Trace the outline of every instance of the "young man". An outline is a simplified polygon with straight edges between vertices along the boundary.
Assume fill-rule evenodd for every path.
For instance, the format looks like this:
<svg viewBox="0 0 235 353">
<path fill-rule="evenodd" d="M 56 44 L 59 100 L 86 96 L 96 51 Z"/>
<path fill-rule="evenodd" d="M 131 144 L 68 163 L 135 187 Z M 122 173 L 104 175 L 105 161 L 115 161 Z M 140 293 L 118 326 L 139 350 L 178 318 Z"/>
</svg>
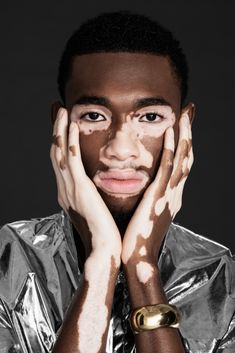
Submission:
<svg viewBox="0 0 235 353">
<path fill-rule="evenodd" d="M 234 262 L 228 249 L 171 222 L 181 207 L 183 188 L 193 162 L 191 125 L 194 117 L 194 104 L 184 104 L 187 92 L 187 64 L 179 44 L 167 30 L 143 16 L 121 12 L 102 15 L 85 23 L 73 35 L 68 42 L 60 63 L 58 80 L 62 103 L 54 103 L 52 109 L 53 141 L 50 153 L 58 187 L 58 202 L 64 211 L 53 216 L 8 224 L 1 229 L 0 266 L 0 352 L 48 352 L 59 353 L 136 352 L 140 353 L 233 352 L 234 346 Z"/>
</svg>

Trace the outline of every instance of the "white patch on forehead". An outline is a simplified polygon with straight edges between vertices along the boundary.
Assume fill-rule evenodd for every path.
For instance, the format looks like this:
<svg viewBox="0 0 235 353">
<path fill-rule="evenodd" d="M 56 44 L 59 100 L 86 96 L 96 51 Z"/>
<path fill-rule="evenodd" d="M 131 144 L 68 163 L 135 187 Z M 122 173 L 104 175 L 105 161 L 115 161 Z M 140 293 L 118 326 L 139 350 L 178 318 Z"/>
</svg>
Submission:
<svg viewBox="0 0 235 353">
<path fill-rule="evenodd" d="M 136 271 L 137 277 L 141 283 L 146 284 L 153 276 L 154 271 L 153 266 L 143 261 L 141 261 L 137 264 L 136 269 Z"/>
<path fill-rule="evenodd" d="M 81 313 L 78 322 L 78 328 L 79 340 L 78 344 L 80 352 L 84 353 L 97 352 L 99 351 L 102 343 L 102 338 L 107 326 L 108 310 L 107 306 L 105 304 L 106 296 L 108 292 L 108 286 L 111 269 L 111 258 L 110 261 L 109 266 L 104 266 L 102 265 L 99 269 L 99 264 L 97 261 L 97 270 L 94 274 L 94 265 L 90 266 L 90 264 L 93 260 L 91 255 L 90 260 L 86 261 L 86 275 L 85 277 L 89 285 L 85 301 L 83 305 Z M 89 331 L 84 328 L 87 327 L 87 323 L 89 323 Z M 100 271 L 100 276 L 96 274 Z M 97 292 L 97 287 L 99 289 Z"/>
<path fill-rule="evenodd" d="M 144 246 L 142 246 L 139 251 L 139 253 L 141 256 L 145 256 L 147 254 L 146 247 Z"/>
</svg>

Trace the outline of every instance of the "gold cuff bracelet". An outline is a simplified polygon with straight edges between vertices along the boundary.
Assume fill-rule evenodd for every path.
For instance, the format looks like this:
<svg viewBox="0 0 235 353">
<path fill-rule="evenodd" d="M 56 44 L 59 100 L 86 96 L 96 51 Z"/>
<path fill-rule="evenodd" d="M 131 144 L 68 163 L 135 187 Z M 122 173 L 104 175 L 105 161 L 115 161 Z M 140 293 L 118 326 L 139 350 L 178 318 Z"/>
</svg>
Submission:
<svg viewBox="0 0 235 353">
<path fill-rule="evenodd" d="M 130 318 L 131 326 L 134 333 L 138 333 L 142 331 L 151 330 L 162 327 L 170 327 L 177 328 L 179 327 L 180 315 L 178 310 L 175 306 L 167 304 L 158 304 L 154 305 L 150 305 L 139 308 L 132 311 Z"/>
</svg>

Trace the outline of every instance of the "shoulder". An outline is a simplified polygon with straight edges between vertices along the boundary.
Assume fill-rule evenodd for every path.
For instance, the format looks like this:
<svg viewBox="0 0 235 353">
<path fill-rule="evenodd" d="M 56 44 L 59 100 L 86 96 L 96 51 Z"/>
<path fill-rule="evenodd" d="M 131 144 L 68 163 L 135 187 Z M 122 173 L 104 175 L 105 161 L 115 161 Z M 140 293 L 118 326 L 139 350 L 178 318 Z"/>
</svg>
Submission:
<svg viewBox="0 0 235 353">
<path fill-rule="evenodd" d="M 182 316 L 181 332 L 183 337 L 187 340 L 192 350 L 199 351 L 209 351 L 214 343 L 213 339 L 219 342 L 228 330 L 230 323 L 233 319 L 233 314 L 235 311 L 235 263 L 234 258 L 228 248 L 208 238 L 179 225 L 172 223 L 167 234 L 161 256 L 159 261 L 164 288 L 169 301 L 180 309 Z"/>
<path fill-rule="evenodd" d="M 172 254 L 174 253 L 176 258 L 182 257 L 187 258 L 200 258 L 200 262 L 203 259 L 207 259 L 211 257 L 221 257 L 225 255 L 232 257 L 230 250 L 226 247 L 219 243 L 205 236 L 196 233 L 178 224 L 172 223 L 167 234 L 165 244 L 168 248 L 172 250 Z"/>
<path fill-rule="evenodd" d="M 8 248 L 17 249 L 21 248 L 22 251 L 26 252 L 29 250 L 37 253 L 44 252 L 55 252 L 55 251 L 65 239 L 74 254 L 74 248 L 72 227 L 68 217 L 62 209 L 62 211 L 46 217 L 33 218 L 28 220 L 21 220 L 5 224 L 0 229 L 0 257 Z M 2 262 L 0 262 L 1 267 Z"/>
<path fill-rule="evenodd" d="M 13 306 L 17 296 L 20 292 L 26 282 L 30 278 L 39 278 L 47 283 L 51 283 L 52 279 L 48 277 L 53 276 L 53 269 L 57 267 L 56 259 L 60 258 L 64 258 L 64 265 L 69 261 L 69 265 L 75 270 L 77 265 L 77 257 L 72 235 L 72 229 L 71 224 L 63 209 L 61 212 L 46 217 L 36 218 L 28 220 L 22 220 L 5 224 L 0 229 L 0 297 Z"/>
<path fill-rule="evenodd" d="M 166 236 L 161 256 L 159 261 L 162 271 L 164 280 L 166 281 L 175 279 L 175 277 L 184 276 L 189 277 L 190 276 L 195 279 L 196 273 L 200 279 L 203 273 L 207 278 L 207 280 L 216 274 L 222 269 L 226 275 L 226 283 L 228 287 L 228 291 L 234 293 L 235 297 L 235 260 L 228 248 L 206 237 L 196 233 L 184 227 L 174 223 L 172 223 Z"/>
<path fill-rule="evenodd" d="M 43 243 L 43 246 L 48 246 L 53 240 L 53 239 L 59 235 L 62 236 L 63 230 L 65 226 L 66 220 L 65 213 L 62 211 L 46 217 L 33 218 L 28 220 L 20 220 L 13 222 L 5 224 L 0 227 L 0 234 L 5 235 L 0 240 L 2 249 L 3 242 L 10 241 L 24 241 L 33 246 L 40 247 Z"/>
</svg>

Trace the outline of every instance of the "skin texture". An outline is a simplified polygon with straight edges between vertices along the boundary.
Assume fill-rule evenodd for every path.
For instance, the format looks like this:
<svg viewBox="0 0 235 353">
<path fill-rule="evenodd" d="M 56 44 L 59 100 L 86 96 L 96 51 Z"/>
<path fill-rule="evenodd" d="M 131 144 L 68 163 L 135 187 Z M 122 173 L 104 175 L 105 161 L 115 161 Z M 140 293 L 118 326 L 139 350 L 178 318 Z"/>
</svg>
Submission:
<svg viewBox="0 0 235 353">
<path fill-rule="evenodd" d="M 59 204 L 66 211 L 79 234 L 85 251 L 84 280 L 80 293 L 76 294 L 54 349 L 53 353 L 88 352 L 104 352 L 116 278 L 122 262 L 127 279 L 131 303 L 134 309 L 141 306 L 167 302 L 161 283 L 156 261 L 165 235 L 172 220 L 181 207 L 183 188 L 193 162 L 191 124 L 194 114 L 194 107 L 191 103 L 182 109 L 179 85 L 167 58 L 148 54 L 118 53 L 100 53 L 79 56 L 74 59 L 72 72 L 65 91 L 66 100 L 64 108 L 60 108 L 58 103 L 52 106 L 52 118 L 54 122 L 53 141 L 51 149 L 51 158 L 57 182 Z M 176 353 L 184 351 L 177 329 L 166 328 L 141 333 L 136 336 L 137 353 L 143 352 Z M 112 178 L 112 189 L 108 188 L 101 175 L 110 175 L 110 170 L 126 176 L 130 172 L 141 180 L 136 182 L 137 188 L 130 189 L 123 180 Z M 97 279 L 102 290 L 97 294 Z"/>
</svg>

